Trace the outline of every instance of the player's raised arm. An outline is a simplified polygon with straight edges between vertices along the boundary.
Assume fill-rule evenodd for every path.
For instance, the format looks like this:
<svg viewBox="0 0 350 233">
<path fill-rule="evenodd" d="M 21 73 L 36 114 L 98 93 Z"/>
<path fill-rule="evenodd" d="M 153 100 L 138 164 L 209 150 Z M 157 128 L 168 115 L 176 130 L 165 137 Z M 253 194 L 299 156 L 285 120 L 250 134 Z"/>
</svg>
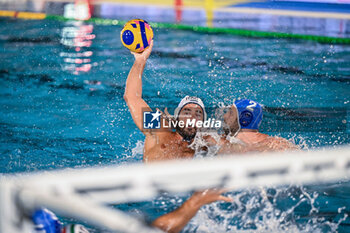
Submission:
<svg viewBox="0 0 350 233">
<path fill-rule="evenodd" d="M 142 99 L 142 76 L 147 60 L 151 53 L 153 45 L 153 40 L 152 40 L 149 47 L 141 53 L 136 53 L 132 52 L 135 58 L 134 63 L 130 71 L 126 82 L 126 86 L 124 96 L 124 98 L 128 106 L 133 119 L 136 125 L 142 132 L 147 133 L 143 129 L 143 111 L 147 110 L 151 110 L 147 103 Z"/>
</svg>

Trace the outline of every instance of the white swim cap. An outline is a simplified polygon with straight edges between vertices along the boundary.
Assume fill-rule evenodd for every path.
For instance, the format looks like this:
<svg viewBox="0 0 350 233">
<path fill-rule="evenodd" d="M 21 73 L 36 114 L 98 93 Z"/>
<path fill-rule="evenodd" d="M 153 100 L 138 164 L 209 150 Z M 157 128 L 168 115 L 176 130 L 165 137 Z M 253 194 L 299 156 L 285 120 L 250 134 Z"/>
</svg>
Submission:
<svg viewBox="0 0 350 233">
<path fill-rule="evenodd" d="M 62 229 L 62 233 L 89 233 L 89 232 L 83 225 L 77 224 L 70 224 L 66 226 L 65 226 L 63 230 Z"/>
<path fill-rule="evenodd" d="M 204 104 L 202 100 L 200 98 L 191 96 L 187 96 L 182 99 L 177 107 L 174 112 L 174 116 L 176 120 L 179 116 L 179 114 L 183 107 L 188 104 L 196 104 L 202 108 L 204 119 L 205 121 L 207 118 L 207 114 L 205 110 Z"/>
</svg>

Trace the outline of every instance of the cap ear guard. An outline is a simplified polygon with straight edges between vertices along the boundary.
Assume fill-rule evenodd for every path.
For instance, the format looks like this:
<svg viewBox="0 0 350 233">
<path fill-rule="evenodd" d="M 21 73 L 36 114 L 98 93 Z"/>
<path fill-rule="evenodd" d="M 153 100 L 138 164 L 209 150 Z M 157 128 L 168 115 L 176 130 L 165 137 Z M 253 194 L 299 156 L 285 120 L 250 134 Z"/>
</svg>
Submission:
<svg viewBox="0 0 350 233">
<path fill-rule="evenodd" d="M 239 120 L 241 126 L 245 127 L 247 126 L 252 122 L 253 118 L 253 114 L 249 111 L 244 111 L 240 113 Z"/>
</svg>

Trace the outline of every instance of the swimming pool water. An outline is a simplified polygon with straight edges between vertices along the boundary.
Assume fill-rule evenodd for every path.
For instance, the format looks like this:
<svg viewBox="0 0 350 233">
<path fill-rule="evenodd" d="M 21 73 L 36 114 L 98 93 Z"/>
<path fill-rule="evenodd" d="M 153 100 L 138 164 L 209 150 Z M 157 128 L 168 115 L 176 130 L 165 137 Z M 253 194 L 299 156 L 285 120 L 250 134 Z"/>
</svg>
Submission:
<svg viewBox="0 0 350 233">
<path fill-rule="evenodd" d="M 26 21 L 0 18 L 0 100 L 1 104 L 0 119 L 0 173 L 11 173 L 64 168 L 108 165 L 142 161 L 142 143 L 144 136 L 135 126 L 123 98 L 126 77 L 134 59 L 122 45 L 119 38 L 120 27 L 73 22 L 43 21 Z M 150 107 L 175 107 L 180 99 L 186 95 L 194 95 L 202 98 L 208 109 L 217 107 L 219 103 L 230 104 L 236 98 L 248 98 L 256 100 L 265 106 L 265 117 L 261 127 L 263 132 L 292 139 L 306 149 L 349 144 L 350 68 L 350 46 L 322 44 L 300 40 L 266 39 L 250 38 L 220 34 L 201 34 L 187 31 L 155 29 L 154 49 L 145 71 L 143 94 Z M 350 189 L 349 182 L 336 184 L 274 190 L 270 200 L 258 201 L 262 194 L 256 194 L 252 191 L 230 193 L 240 201 L 234 206 L 214 204 L 204 208 L 186 231 L 204 232 L 202 221 L 222 223 L 213 226 L 224 226 L 224 231 L 243 229 L 255 229 L 260 233 L 265 226 L 267 232 L 283 230 L 279 227 L 311 231 L 310 227 L 313 223 L 320 232 L 328 231 L 330 223 L 337 222 L 349 211 Z M 146 212 L 149 220 L 175 208 L 183 201 L 183 197 L 166 196 L 147 202 L 116 206 L 134 213 Z M 295 223 L 290 226 L 277 218 L 259 226 L 251 218 L 264 219 L 273 213 L 279 215 L 303 200 L 283 221 Z M 338 226 L 338 231 L 348 231 L 350 222 L 347 218 Z M 252 208 L 247 212 L 248 201 Z M 320 112 L 327 117 L 317 117 Z M 243 226 L 249 220 L 254 223 Z M 314 200 L 316 211 L 311 207 Z M 281 213 L 274 212 L 281 208 Z"/>
</svg>

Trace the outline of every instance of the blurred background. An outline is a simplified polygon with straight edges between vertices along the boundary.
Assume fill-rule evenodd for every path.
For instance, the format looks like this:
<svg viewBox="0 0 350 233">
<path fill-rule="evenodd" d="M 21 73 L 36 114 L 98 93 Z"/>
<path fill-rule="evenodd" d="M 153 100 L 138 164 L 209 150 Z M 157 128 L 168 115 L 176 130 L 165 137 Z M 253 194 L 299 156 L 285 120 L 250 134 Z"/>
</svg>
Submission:
<svg viewBox="0 0 350 233">
<path fill-rule="evenodd" d="M 73 2 L 79 3 L 79 14 L 75 12 L 75 17 L 82 17 L 81 14 L 86 16 L 84 4 L 89 4 L 88 8 L 89 14 L 94 17 L 107 18 L 123 20 L 127 20 L 131 18 L 146 18 L 150 21 L 155 22 L 161 22 L 185 24 L 201 26 L 246 29 L 264 31 L 296 33 L 301 34 L 330 36 L 337 37 L 345 37 L 349 36 L 350 26 L 349 22 L 350 16 L 350 0 L 254 0 L 256 1 L 246 0 L 147 0 L 66 0 L 0 0 L 0 9 L 5 10 L 40 12 L 48 14 L 71 16 L 74 9 Z"/>
</svg>

